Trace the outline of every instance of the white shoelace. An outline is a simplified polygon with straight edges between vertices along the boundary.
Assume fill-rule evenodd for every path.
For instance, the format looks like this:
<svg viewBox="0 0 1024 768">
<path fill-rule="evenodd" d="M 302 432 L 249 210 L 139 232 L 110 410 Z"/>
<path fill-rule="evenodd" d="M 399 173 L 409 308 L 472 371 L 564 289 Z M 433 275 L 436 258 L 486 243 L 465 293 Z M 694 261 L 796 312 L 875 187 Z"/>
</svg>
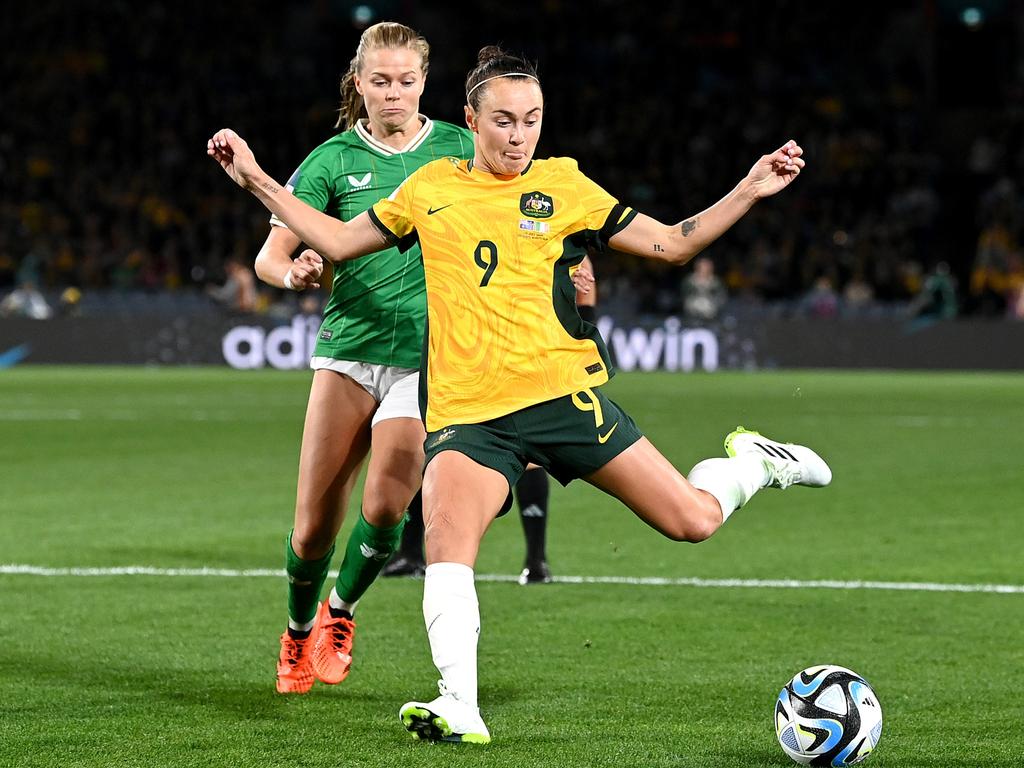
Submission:
<svg viewBox="0 0 1024 768">
<path fill-rule="evenodd" d="M 778 465 L 774 462 L 769 462 L 774 480 L 774 485 L 783 490 L 800 481 L 802 477 L 802 472 L 800 466 L 795 466 L 790 462 L 782 462 L 780 461 Z"/>
</svg>

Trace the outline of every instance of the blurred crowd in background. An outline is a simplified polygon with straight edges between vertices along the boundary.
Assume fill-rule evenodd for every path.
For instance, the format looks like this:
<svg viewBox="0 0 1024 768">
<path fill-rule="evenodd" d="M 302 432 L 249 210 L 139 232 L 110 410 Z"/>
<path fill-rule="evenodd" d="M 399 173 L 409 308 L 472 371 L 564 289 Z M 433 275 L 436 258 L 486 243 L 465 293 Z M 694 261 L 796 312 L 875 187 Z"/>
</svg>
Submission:
<svg viewBox="0 0 1024 768">
<path fill-rule="evenodd" d="M 943 0 L 896 0 L 871 10 L 860 4 L 666 2 L 643 14 L 629 2 L 542 0 L 528 7 L 485 0 L 474 5 L 400 2 L 228 2 L 211 4 L 114 1 L 100 4 L 39 2 L 23 8 L 3 26 L 4 119 L 0 123 L 0 314 L 98 310 L 130 295 L 137 306 L 224 307 L 243 312 L 294 312 L 299 299 L 256 283 L 250 267 L 268 231 L 268 215 L 256 201 L 232 185 L 205 155 L 205 139 L 219 127 L 232 126 L 249 140 L 264 168 L 281 180 L 334 131 L 339 80 L 367 23 L 394 18 L 421 30 L 434 49 L 423 111 L 432 117 L 462 123 L 463 80 L 480 46 L 496 42 L 537 59 L 547 102 L 539 156 L 569 155 L 620 200 L 668 223 L 694 214 L 728 191 L 758 157 L 793 137 L 805 147 L 808 170 L 786 193 L 761 205 L 694 264 L 672 269 L 609 253 L 596 260 L 602 307 L 627 315 L 683 314 L 700 321 L 730 310 L 815 316 L 960 315 L 1024 319 L 1024 199 L 1019 181 L 1024 163 L 1024 13 L 1015 0 L 973 4 Z"/>
</svg>

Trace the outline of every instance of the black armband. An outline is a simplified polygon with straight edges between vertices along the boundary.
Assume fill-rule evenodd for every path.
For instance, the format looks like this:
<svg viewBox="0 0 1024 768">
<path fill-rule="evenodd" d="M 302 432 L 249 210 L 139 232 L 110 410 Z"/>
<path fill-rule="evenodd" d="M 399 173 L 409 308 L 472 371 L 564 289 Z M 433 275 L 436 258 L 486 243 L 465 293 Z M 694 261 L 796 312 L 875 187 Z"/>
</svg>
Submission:
<svg viewBox="0 0 1024 768">
<path fill-rule="evenodd" d="M 596 323 L 596 308 L 591 305 L 578 305 L 577 309 L 580 316 L 584 321 L 591 323 Z"/>
</svg>

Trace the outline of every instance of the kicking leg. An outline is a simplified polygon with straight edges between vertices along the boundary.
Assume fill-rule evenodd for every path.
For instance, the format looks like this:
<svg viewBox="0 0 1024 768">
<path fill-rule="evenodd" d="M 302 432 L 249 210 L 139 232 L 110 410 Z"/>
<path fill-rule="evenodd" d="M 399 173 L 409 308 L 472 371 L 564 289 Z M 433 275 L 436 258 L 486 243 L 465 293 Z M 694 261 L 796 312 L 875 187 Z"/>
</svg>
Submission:
<svg viewBox="0 0 1024 768">
<path fill-rule="evenodd" d="M 685 479 L 646 438 L 642 438 L 587 478 L 589 482 L 620 499 L 648 524 L 674 540 L 696 542 L 706 540 L 737 509 L 743 506 L 759 489 L 769 486 L 783 488 L 796 484 L 822 488 L 831 482 L 831 469 L 812 449 L 797 445 L 777 443 L 758 434 L 740 428 L 726 438 L 726 448 L 730 458 L 712 458 L 698 463 Z"/>
<path fill-rule="evenodd" d="M 619 499 L 643 520 L 667 537 L 679 541 L 697 542 L 705 540 L 717 530 L 733 511 L 741 506 L 768 480 L 762 462 L 750 458 L 714 459 L 698 464 L 688 481 L 646 438 L 642 438 L 585 479 L 592 484 Z"/>
</svg>

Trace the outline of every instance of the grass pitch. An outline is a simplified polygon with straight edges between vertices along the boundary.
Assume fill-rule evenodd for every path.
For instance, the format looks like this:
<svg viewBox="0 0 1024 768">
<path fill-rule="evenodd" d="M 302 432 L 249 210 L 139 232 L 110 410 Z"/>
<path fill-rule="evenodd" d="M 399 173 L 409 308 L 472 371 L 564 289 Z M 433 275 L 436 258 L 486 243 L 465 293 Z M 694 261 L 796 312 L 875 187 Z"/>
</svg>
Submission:
<svg viewBox="0 0 1024 768">
<path fill-rule="evenodd" d="M 1024 584 L 1021 550 L 1024 539 L 1024 379 L 1021 375 L 868 373 L 636 374 L 617 376 L 608 389 L 669 458 L 684 471 L 705 456 L 722 455 L 721 439 L 737 424 L 818 448 L 835 469 L 831 488 L 762 492 L 709 542 L 693 547 L 664 541 L 613 500 L 580 483 L 553 489 L 548 548 L 555 576 L 699 578 L 705 586 L 567 583 L 527 588 L 499 581 L 478 584 L 483 624 L 480 648 L 481 705 L 495 741 L 487 747 L 415 744 L 398 724 L 397 709 L 405 700 L 432 698 L 435 678 L 420 614 L 421 582 L 383 579 L 361 602 L 354 669 L 346 683 L 294 698 L 273 693 L 273 668 L 286 605 L 282 579 L 237 572 L 282 568 L 284 537 L 290 525 L 298 447 L 309 373 L 26 367 L 0 372 L 0 564 L 97 570 L 50 576 L 0 572 L 0 767 L 114 766 L 558 766 L 790 766 L 775 740 L 771 716 L 776 693 L 794 672 L 814 663 L 850 666 L 873 683 L 886 715 L 882 741 L 868 766 L 1020 766 L 1024 712 L 1024 594 L 863 589 L 721 587 L 716 580 L 790 579 L 943 584 Z M 514 514 L 496 522 L 484 542 L 477 573 L 512 575 L 522 564 L 522 532 Z M 195 570 L 224 569 L 225 575 L 101 575 L 126 566 Z"/>
</svg>

